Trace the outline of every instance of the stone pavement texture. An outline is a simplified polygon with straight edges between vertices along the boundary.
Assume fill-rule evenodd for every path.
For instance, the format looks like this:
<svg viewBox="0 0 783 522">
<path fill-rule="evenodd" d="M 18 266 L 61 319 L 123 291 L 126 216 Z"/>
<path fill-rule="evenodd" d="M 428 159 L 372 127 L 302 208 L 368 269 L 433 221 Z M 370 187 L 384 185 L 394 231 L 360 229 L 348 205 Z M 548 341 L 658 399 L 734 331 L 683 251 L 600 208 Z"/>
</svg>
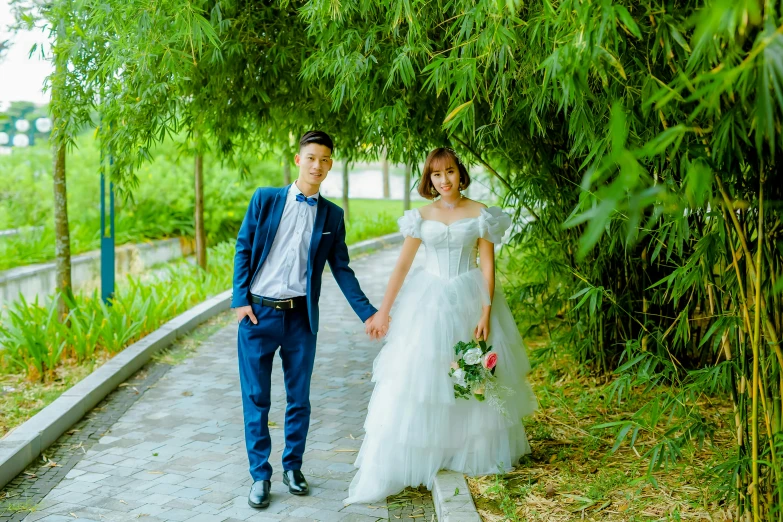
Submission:
<svg viewBox="0 0 783 522">
<path fill-rule="evenodd" d="M 272 381 L 272 407 L 269 415 L 273 447 L 270 462 L 274 468 L 271 505 L 262 511 L 248 507 L 246 497 L 251 483 L 244 444 L 242 413 L 236 354 L 236 324 L 220 329 L 189 358 L 171 369 L 119 418 L 83 455 L 62 480 L 24 520 L 29 522 L 154 521 L 218 522 L 282 520 L 292 522 L 307 520 L 357 522 L 397 519 L 402 516 L 384 506 L 342 505 L 355 469 L 352 465 L 363 436 L 363 421 L 372 388 L 370 381 L 372 362 L 381 345 L 366 338 L 362 326 L 330 276 L 325 275 L 321 301 L 321 322 L 311 390 L 312 417 L 303 469 L 312 489 L 308 497 L 291 496 L 281 481 L 285 395 L 280 364 L 277 358 Z M 399 249 L 392 247 L 355 260 L 352 264 L 366 293 L 374 303 L 379 303 Z M 416 517 L 429 522 L 433 517 L 431 503 L 418 506 Z"/>
<path fill-rule="evenodd" d="M 111 427 L 144 393 L 150 386 L 155 384 L 171 366 L 161 362 L 149 362 L 129 380 L 102 401 L 97 406 L 46 450 L 43 455 L 0 491 L 0 522 L 21 522 L 29 512 L 26 508 L 33 507 L 61 482 L 86 453 Z"/>
</svg>

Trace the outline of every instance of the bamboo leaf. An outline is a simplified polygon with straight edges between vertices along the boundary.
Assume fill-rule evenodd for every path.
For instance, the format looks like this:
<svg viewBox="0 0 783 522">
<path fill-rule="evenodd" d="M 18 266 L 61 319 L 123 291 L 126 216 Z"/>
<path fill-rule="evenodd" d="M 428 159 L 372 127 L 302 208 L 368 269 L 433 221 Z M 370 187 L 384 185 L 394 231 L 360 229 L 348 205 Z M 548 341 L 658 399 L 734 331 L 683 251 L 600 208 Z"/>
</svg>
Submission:
<svg viewBox="0 0 783 522">
<path fill-rule="evenodd" d="M 637 39 L 641 39 L 641 32 L 638 26 L 633 18 L 626 8 L 619 4 L 617 4 L 613 6 L 615 11 L 615 12 L 623 24 Z"/>
<path fill-rule="evenodd" d="M 615 370 L 615 373 L 619 374 L 624 372 L 634 366 L 641 361 L 648 357 L 647 354 L 640 354 L 624 364 Z"/>
<path fill-rule="evenodd" d="M 669 30 L 672 37 L 681 47 L 689 53 L 692 51 L 690 47 L 676 27 L 670 24 L 669 25 Z"/>
<path fill-rule="evenodd" d="M 619 448 L 628 433 L 633 427 L 633 423 L 627 423 L 619 432 L 617 436 L 614 444 L 609 453 L 615 453 Z"/>
<path fill-rule="evenodd" d="M 569 300 L 573 300 L 591 290 L 593 288 L 591 287 L 586 287 L 569 297 Z"/>
<path fill-rule="evenodd" d="M 645 144 L 643 148 L 638 151 L 638 156 L 641 158 L 647 158 L 656 156 L 665 152 L 668 147 L 677 140 L 681 138 L 689 129 L 685 126 L 681 124 L 670 128 L 660 133 L 654 138 Z"/>
<path fill-rule="evenodd" d="M 472 105 L 474 100 L 470 100 L 462 104 L 457 107 L 449 113 L 443 122 L 444 125 L 450 121 L 458 114 L 464 109 Z"/>
</svg>

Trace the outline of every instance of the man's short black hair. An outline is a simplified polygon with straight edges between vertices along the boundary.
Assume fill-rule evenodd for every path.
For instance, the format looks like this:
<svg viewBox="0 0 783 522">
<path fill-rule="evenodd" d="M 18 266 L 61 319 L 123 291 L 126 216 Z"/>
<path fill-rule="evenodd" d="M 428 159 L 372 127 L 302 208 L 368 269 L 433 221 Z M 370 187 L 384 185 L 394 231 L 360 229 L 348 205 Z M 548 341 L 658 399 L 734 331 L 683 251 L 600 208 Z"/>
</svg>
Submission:
<svg viewBox="0 0 783 522">
<path fill-rule="evenodd" d="M 333 142 L 330 136 L 324 132 L 315 130 L 306 133 L 302 136 L 299 143 L 300 149 L 305 146 L 312 143 L 322 145 L 328 148 L 332 151 L 334 150 Z"/>
</svg>

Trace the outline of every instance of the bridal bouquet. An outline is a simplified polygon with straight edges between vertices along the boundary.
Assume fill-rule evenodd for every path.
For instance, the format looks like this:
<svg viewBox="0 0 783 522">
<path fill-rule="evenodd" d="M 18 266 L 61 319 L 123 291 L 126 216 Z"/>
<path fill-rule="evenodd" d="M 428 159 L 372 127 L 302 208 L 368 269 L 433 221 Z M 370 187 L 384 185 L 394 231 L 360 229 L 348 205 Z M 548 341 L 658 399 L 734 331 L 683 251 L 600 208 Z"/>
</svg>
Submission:
<svg viewBox="0 0 783 522">
<path fill-rule="evenodd" d="M 469 399 L 473 397 L 480 401 L 484 401 L 488 397 L 494 398 L 497 403 L 496 393 L 497 389 L 494 375 L 497 362 L 497 354 L 482 340 L 477 341 L 472 340 L 468 343 L 459 341 L 454 347 L 457 360 L 451 363 L 449 374 L 453 382 L 455 398 Z"/>
</svg>

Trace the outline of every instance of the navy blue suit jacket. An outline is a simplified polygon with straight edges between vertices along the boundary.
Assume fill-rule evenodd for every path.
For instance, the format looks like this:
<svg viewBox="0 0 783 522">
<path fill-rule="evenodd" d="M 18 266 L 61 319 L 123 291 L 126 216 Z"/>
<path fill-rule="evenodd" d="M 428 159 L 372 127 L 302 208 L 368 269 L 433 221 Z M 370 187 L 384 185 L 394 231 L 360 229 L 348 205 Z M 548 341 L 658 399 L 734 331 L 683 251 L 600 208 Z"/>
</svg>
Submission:
<svg viewBox="0 0 783 522">
<path fill-rule="evenodd" d="M 363 322 L 373 315 L 376 311 L 362 291 L 353 271 L 349 266 L 349 257 L 345 238 L 344 211 L 339 207 L 320 195 L 309 249 L 306 292 L 310 326 L 313 333 L 317 333 L 319 321 L 318 303 L 325 263 L 328 262 L 332 273 L 340 288 L 355 312 Z M 258 188 L 252 198 L 238 234 L 234 266 L 232 308 L 250 305 L 250 285 L 267 258 L 279 226 L 290 184 L 283 188 Z"/>
</svg>

